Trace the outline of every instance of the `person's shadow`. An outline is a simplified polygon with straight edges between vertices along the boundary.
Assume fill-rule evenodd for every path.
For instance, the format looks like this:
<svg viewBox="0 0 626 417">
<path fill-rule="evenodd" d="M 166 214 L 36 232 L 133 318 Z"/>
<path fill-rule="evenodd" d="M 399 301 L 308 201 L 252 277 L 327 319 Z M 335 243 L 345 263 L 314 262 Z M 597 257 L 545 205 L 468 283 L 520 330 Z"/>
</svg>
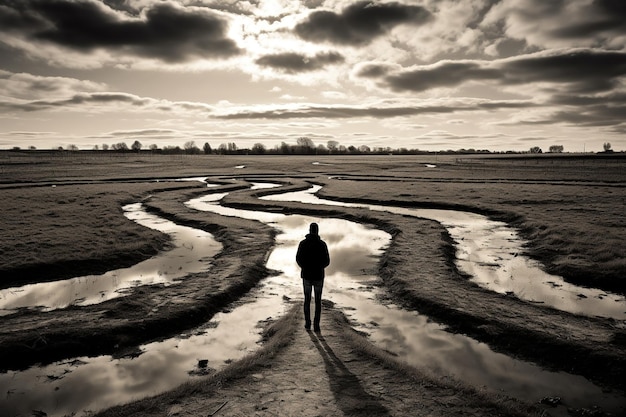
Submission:
<svg viewBox="0 0 626 417">
<path fill-rule="evenodd" d="M 390 416 L 389 411 L 373 396 L 364 390 L 356 376 L 350 372 L 340 359 L 335 354 L 321 334 L 312 332 L 308 332 L 310 337 L 323 359 L 330 382 L 330 387 L 338 406 L 346 416 Z"/>
</svg>

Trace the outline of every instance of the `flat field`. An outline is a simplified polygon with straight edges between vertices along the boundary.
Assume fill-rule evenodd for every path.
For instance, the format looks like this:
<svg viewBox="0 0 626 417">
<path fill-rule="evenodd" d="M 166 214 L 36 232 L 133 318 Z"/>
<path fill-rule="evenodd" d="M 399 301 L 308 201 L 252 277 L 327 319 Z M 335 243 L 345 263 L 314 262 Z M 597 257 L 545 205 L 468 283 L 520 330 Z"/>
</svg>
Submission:
<svg viewBox="0 0 626 417">
<path fill-rule="evenodd" d="M 411 207 L 462 209 L 507 222 L 527 240 L 526 254 L 542 263 L 545 269 L 573 283 L 626 295 L 626 259 L 623 242 L 626 237 L 626 159 L 622 155 L 513 157 L 403 156 L 181 156 L 125 154 L 7 152 L 0 154 L 1 225 L 0 232 L 0 289 L 97 273 L 138 263 L 169 247 L 168 237 L 124 218 L 121 205 L 144 200 L 149 210 L 173 221 L 211 232 L 225 246 L 209 272 L 195 275 L 179 285 L 141 287 L 130 296 L 87 307 L 72 307 L 45 313 L 27 310 L 0 319 L 0 369 L 11 369 L 84 355 L 127 354 L 141 344 L 179 334 L 205 322 L 245 294 L 270 273 L 264 263 L 274 241 L 274 231 L 255 221 L 196 212 L 181 203 L 208 190 L 198 182 L 179 182 L 178 178 L 207 177 L 224 191 L 239 189 L 245 181 L 272 181 L 302 189 L 308 182 L 323 185 L 323 198 Z M 275 399 L 265 411 L 279 413 L 291 391 L 276 388 L 277 381 L 297 383 L 302 378 L 314 379 L 319 398 L 298 398 L 282 414 L 306 414 L 313 402 L 326 404 L 313 415 L 407 415 L 408 407 L 419 406 L 433 415 L 467 413 L 471 415 L 525 415 L 541 413 L 535 406 L 484 392 L 461 381 L 449 381 L 406 366 L 352 331 L 340 312 L 327 304 L 325 339 L 321 341 L 302 332 L 297 309 L 267 328 L 265 345 L 258 353 L 199 383 L 147 400 L 105 411 L 104 415 L 171 415 L 174 404 L 184 411 L 202 403 L 209 408 L 221 398 L 240 407 L 222 408 L 223 415 L 251 415 L 267 396 Z M 297 203 L 261 203 L 251 192 L 235 193 L 229 204 L 316 214 L 322 216 L 343 216 L 380 227 L 393 234 L 393 242 L 379 261 L 378 276 L 397 302 L 457 331 L 489 344 L 493 349 L 556 370 L 578 373 L 605 387 L 622 392 L 626 373 L 626 324 L 600 318 L 578 316 L 485 291 L 470 282 L 454 267 L 454 248 L 443 228 L 434 222 L 348 208 L 305 207 Z M 300 356 L 313 361 L 329 349 L 332 345 L 333 363 L 304 369 L 293 362 Z M 185 296 L 187 303 L 169 302 Z"/>
</svg>

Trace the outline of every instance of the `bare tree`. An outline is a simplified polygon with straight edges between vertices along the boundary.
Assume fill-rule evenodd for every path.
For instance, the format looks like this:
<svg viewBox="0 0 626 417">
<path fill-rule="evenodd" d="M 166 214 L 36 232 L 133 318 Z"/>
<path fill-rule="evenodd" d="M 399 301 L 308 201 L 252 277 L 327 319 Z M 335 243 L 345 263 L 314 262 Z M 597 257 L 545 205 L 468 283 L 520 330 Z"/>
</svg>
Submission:
<svg viewBox="0 0 626 417">
<path fill-rule="evenodd" d="M 607 142 L 606 141 L 603 145 L 604 152 L 612 152 L 612 148 L 611 143 Z"/>
<path fill-rule="evenodd" d="M 297 145 L 299 149 L 300 147 L 300 152 L 305 153 L 312 153 L 315 148 L 315 145 L 311 138 L 305 137 L 300 137 L 298 138 L 297 139 Z"/>
<path fill-rule="evenodd" d="M 142 144 L 137 140 L 135 140 L 131 146 L 131 149 L 136 152 L 139 152 L 141 150 L 142 146 Z"/>
<path fill-rule="evenodd" d="M 126 143 L 124 142 L 120 142 L 112 145 L 112 149 L 118 151 L 128 151 L 129 149 Z"/>
<path fill-rule="evenodd" d="M 252 147 L 251 152 L 254 154 L 265 154 L 266 150 L 266 146 L 261 143 L 255 143 Z"/>
<path fill-rule="evenodd" d="M 288 154 L 292 153 L 291 151 L 291 147 L 285 142 L 281 142 L 280 148 L 280 152 L 283 154 Z"/>
<path fill-rule="evenodd" d="M 315 147 L 314 143 L 311 138 L 305 137 L 299 137 L 297 140 L 297 145 L 299 146 L 311 148 Z"/>
<path fill-rule="evenodd" d="M 551 145 L 549 148 L 549 152 L 552 153 L 562 153 L 564 149 L 564 146 L 562 145 Z"/>
<path fill-rule="evenodd" d="M 195 141 L 186 141 L 184 145 L 185 152 L 188 154 L 198 154 L 200 153 L 200 149 L 196 146 Z"/>
</svg>

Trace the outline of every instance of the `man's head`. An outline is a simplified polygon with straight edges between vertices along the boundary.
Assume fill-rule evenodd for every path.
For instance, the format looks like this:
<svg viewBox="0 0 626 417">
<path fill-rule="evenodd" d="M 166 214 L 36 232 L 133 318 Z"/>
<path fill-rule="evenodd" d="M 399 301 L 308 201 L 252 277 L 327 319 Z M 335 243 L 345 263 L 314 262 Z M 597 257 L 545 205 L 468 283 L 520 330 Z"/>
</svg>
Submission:
<svg viewBox="0 0 626 417">
<path fill-rule="evenodd" d="M 314 235 L 318 235 L 319 233 L 319 227 L 317 223 L 311 223 L 309 228 L 310 234 Z"/>
</svg>

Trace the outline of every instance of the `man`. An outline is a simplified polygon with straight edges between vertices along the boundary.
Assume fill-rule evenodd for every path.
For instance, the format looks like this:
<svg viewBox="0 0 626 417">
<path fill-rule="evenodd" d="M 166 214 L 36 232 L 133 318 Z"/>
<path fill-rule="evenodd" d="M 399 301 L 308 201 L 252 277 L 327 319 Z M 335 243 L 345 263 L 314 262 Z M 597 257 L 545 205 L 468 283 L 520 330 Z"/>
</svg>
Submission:
<svg viewBox="0 0 626 417">
<path fill-rule="evenodd" d="M 313 323 L 315 332 L 320 332 L 321 301 L 324 279 L 325 275 L 324 270 L 330 263 L 330 259 L 328 249 L 326 243 L 319 237 L 319 227 L 317 223 L 310 223 L 309 234 L 307 234 L 305 239 L 300 242 L 295 260 L 301 269 L 301 277 L 303 281 L 304 297 L 304 305 L 305 327 L 309 331 L 311 327 L 310 307 L 312 291 L 314 288 L 315 300 L 315 313 Z"/>
</svg>

